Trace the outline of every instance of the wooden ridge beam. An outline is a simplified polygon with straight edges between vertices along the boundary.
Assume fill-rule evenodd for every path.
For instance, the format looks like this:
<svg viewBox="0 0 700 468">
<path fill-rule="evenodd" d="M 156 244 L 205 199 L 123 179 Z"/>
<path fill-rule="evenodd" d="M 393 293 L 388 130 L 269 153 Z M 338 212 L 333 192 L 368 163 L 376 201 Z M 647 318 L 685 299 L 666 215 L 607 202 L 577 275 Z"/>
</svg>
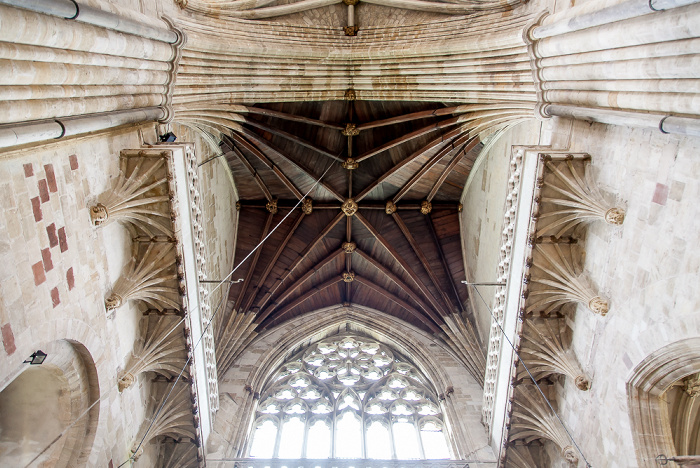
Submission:
<svg viewBox="0 0 700 468">
<path fill-rule="evenodd" d="M 355 161 L 360 162 L 387 150 L 410 140 L 434 131 L 450 126 L 458 124 L 461 117 L 458 116 L 433 124 L 424 127 L 405 134 L 366 153 L 357 157 Z"/>
<path fill-rule="evenodd" d="M 367 187 L 359 194 L 355 198 L 356 203 L 361 200 L 375 189 L 382 183 L 405 166 L 435 147 L 445 143 L 450 139 L 462 133 L 462 127 L 454 129 L 432 140 L 423 147 L 419 149 L 412 154 L 395 165 L 388 171 L 381 176 L 374 182 Z"/>
<path fill-rule="evenodd" d="M 462 150 L 454 156 L 454 157 L 436 181 L 433 187 L 426 198 L 427 202 L 432 202 L 432 200 L 441 186 L 454 168 L 464 156 L 480 143 L 480 137 L 477 135 L 470 138 L 465 144 Z"/>
<path fill-rule="evenodd" d="M 438 291 L 449 312 L 453 305 L 441 286 L 441 283 L 435 275 L 431 267 L 427 258 L 404 222 L 398 213 L 394 212 L 392 216 L 401 231 L 406 239 L 407 240 L 418 257 L 423 267 L 432 281 L 434 286 Z"/>
<path fill-rule="evenodd" d="M 264 330 L 273 320 L 278 320 L 283 317 L 293 309 L 308 299 L 319 293 L 342 280 L 341 276 L 335 276 L 312 288 L 303 294 L 299 296 L 283 307 L 278 313 L 273 316 L 268 317 L 267 321 L 259 322 L 257 329 Z"/>
<path fill-rule="evenodd" d="M 346 214 L 339 212 L 337 216 L 311 241 L 297 259 L 292 263 L 283 276 L 279 278 L 276 284 L 269 289 L 258 304 L 258 309 L 263 309 L 269 300 L 276 291 L 296 268 L 300 263 L 304 261 L 309 254 L 316 246 L 340 221 Z"/>
<path fill-rule="evenodd" d="M 254 145 L 241 136 L 234 132 L 231 132 L 231 138 L 243 146 L 275 173 L 281 182 L 299 199 L 303 198 L 303 194 L 301 192 L 277 166 Z"/>
<path fill-rule="evenodd" d="M 275 265 L 277 261 L 306 215 L 302 211 L 296 219 L 294 223 L 290 228 L 282 242 L 277 247 L 275 253 L 272 258 L 268 263 L 252 293 L 249 296 L 244 305 L 243 310 L 247 311 L 254 301 L 258 291 L 262 288 L 269 274 Z"/>
<path fill-rule="evenodd" d="M 342 248 L 332 252 L 325 258 L 308 270 L 303 276 L 298 279 L 283 292 L 277 299 L 277 300 L 265 308 L 265 310 L 261 312 L 257 318 L 258 322 L 262 322 L 280 305 L 304 283 L 326 265 L 338 257 L 343 252 Z"/>
<path fill-rule="evenodd" d="M 410 266 L 400 254 L 396 250 L 371 224 L 367 219 L 358 212 L 355 215 L 358 219 L 370 232 L 377 240 L 389 253 L 411 278 L 424 295 L 429 301 L 435 310 L 439 312 L 441 316 L 446 315 L 448 312 L 432 294 L 422 282 Z"/>
<path fill-rule="evenodd" d="M 429 318 L 414 308 L 413 306 L 397 296 L 376 285 L 372 282 L 356 275 L 354 280 L 366 287 L 371 289 L 386 298 L 402 307 L 410 314 L 431 329 L 432 332 L 436 334 L 441 334 L 442 329 Z"/>
</svg>

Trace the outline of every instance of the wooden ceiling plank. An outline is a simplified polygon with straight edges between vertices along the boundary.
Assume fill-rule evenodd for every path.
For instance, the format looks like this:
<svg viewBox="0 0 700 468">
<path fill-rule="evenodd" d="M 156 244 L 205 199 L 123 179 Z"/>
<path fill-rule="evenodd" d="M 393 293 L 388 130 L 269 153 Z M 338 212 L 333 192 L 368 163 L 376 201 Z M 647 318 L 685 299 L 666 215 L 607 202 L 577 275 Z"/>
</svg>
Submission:
<svg viewBox="0 0 700 468">
<path fill-rule="evenodd" d="M 267 148 L 268 150 L 274 152 L 279 157 L 283 159 L 292 165 L 315 182 L 320 179 L 312 174 L 309 170 L 301 166 L 288 156 L 284 154 L 273 146 L 270 142 L 268 142 L 255 133 L 243 128 L 243 134 L 256 143 Z M 321 180 L 320 185 L 335 197 L 339 201 L 344 202 L 345 198 L 334 189 L 322 181 Z"/>
<path fill-rule="evenodd" d="M 254 179 L 268 201 L 272 201 L 273 198 L 269 190 L 262 180 L 260 176 L 255 169 L 238 149 L 234 144 L 232 151 L 235 155 L 243 164 L 247 168 L 251 175 Z"/>
<path fill-rule="evenodd" d="M 442 304 L 434 298 L 432 294 L 422 282 L 414 271 L 400 254 L 396 250 L 371 224 L 367 219 L 358 212 L 355 215 L 358 219 L 388 252 L 394 259 L 404 270 L 414 282 L 435 309 L 441 313 L 441 315 L 447 315 L 448 311 L 444 308 Z"/>
<path fill-rule="evenodd" d="M 429 228 L 433 240 L 438 251 L 441 262 L 451 288 L 455 301 L 459 306 L 462 313 L 466 312 L 464 306 L 460 300 L 454 280 L 449 268 L 448 263 L 436 231 L 431 215 L 427 215 Z"/>
<path fill-rule="evenodd" d="M 270 117 L 278 118 L 290 121 L 299 122 L 332 129 L 343 130 L 345 126 L 338 124 L 296 115 L 286 113 L 272 110 L 248 106 L 245 106 L 249 113 L 267 116 Z"/>
<path fill-rule="evenodd" d="M 261 330 L 266 328 L 272 320 L 279 320 L 296 307 L 308 299 L 329 287 L 343 280 L 340 276 L 335 276 L 312 288 L 303 294 L 299 296 L 279 310 L 277 314 L 269 316 L 265 321 L 258 322 L 256 317 L 256 323 L 260 323 L 257 328 Z"/>
<path fill-rule="evenodd" d="M 426 320 L 426 316 L 414 308 L 413 306 L 397 296 L 380 287 L 373 282 L 356 275 L 354 281 L 356 281 L 364 286 L 369 288 L 402 307 L 410 314 L 416 318 L 422 323 L 426 325 L 434 334 L 442 334 L 442 329 L 430 319 Z"/>
<path fill-rule="evenodd" d="M 382 183 L 401 169 L 415 160 L 436 146 L 443 145 L 450 139 L 458 135 L 462 132 L 461 127 L 450 131 L 434 139 L 408 157 L 404 159 L 395 165 L 388 171 L 382 175 L 355 197 L 355 201 L 360 201 Z"/>
<path fill-rule="evenodd" d="M 410 140 L 442 128 L 458 124 L 461 117 L 458 116 L 433 124 L 424 127 L 409 133 L 405 134 L 370 151 L 356 158 L 356 162 L 361 162 L 369 158 Z"/>
<path fill-rule="evenodd" d="M 274 172 L 283 184 L 299 199 L 303 198 L 303 195 L 285 174 L 254 145 L 241 136 L 234 132 L 232 136 L 234 140 L 243 146 Z"/>
<path fill-rule="evenodd" d="M 402 115 L 376 121 L 368 122 L 357 126 L 358 130 L 365 130 L 378 127 L 406 122 L 419 119 L 434 117 L 451 114 L 461 106 L 454 106 L 452 107 L 442 108 L 434 110 L 421 111 Z"/>
<path fill-rule="evenodd" d="M 332 252 L 326 257 L 311 268 L 301 277 L 298 279 L 291 285 L 271 304 L 265 308 L 265 310 L 260 313 L 258 318 L 260 322 L 264 321 L 271 313 L 302 285 L 322 268 L 335 259 L 344 251 L 341 248 Z"/>
<path fill-rule="evenodd" d="M 418 294 L 389 269 L 369 254 L 359 249 L 354 251 L 378 270 L 384 274 L 415 301 L 419 304 L 419 305 L 432 320 L 439 324 L 443 322 L 437 313 L 425 303 L 425 302 Z"/>
<path fill-rule="evenodd" d="M 393 212 L 392 217 L 418 257 L 423 267 L 429 276 L 435 287 L 438 291 L 446 306 L 449 311 L 453 306 L 450 299 L 441 287 L 441 283 L 436 276 L 431 267 L 427 258 L 411 233 L 410 229 L 406 225 L 398 212 Z"/>
<path fill-rule="evenodd" d="M 272 258 L 268 263 L 259 280 L 258 283 L 247 299 L 243 310 L 248 310 L 252 304 L 258 292 L 261 289 L 280 256 L 306 215 L 302 212 L 301 212 L 283 240 L 278 246 Z"/>
<path fill-rule="evenodd" d="M 296 268 L 300 263 L 304 261 L 309 254 L 316 246 L 341 220 L 345 215 L 344 213 L 340 212 L 307 246 L 294 263 L 289 267 L 284 275 L 278 279 L 277 283 L 268 290 L 258 304 L 258 309 L 263 309 L 272 296 L 276 291 Z"/>
<path fill-rule="evenodd" d="M 273 128 L 255 121 L 247 119 L 246 122 L 247 124 L 261 129 L 274 135 L 284 138 L 332 159 L 341 162 L 344 160 L 338 156 L 332 153 L 328 150 L 303 139 L 297 136 L 279 129 Z"/>
<path fill-rule="evenodd" d="M 480 143 L 479 135 L 472 137 L 465 143 L 466 146 L 461 150 L 455 156 L 442 173 L 437 180 L 426 198 L 428 202 L 431 202 L 439 189 L 454 168 L 464 156 Z"/>
</svg>

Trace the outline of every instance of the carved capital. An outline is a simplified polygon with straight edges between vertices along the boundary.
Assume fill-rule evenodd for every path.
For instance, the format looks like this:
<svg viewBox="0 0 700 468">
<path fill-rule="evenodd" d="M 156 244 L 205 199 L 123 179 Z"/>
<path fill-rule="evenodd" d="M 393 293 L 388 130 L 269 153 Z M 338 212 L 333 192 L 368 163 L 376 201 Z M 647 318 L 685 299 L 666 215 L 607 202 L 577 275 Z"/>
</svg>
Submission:
<svg viewBox="0 0 700 468">
<path fill-rule="evenodd" d="M 189 0 L 174 0 L 176 5 L 183 9 L 187 7 L 188 1 Z"/>
<path fill-rule="evenodd" d="M 396 212 L 397 210 L 397 208 L 394 202 L 390 200 L 386 202 L 385 210 L 386 214 L 388 214 L 390 215 Z"/>
<path fill-rule="evenodd" d="M 123 305 L 123 301 L 122 297 L 117 294 L 112 293 L 105 301 L 105 306 L 108 312 L 110 312 L 117 309 Z"/>
<path fill-rule="evenodd" d="M 342 244 L 342 248 L 345 253 L 352 253 L 355 251 L 356 247 L 356 243 L 354 242 L 345 242 Z"/>
<path fill-rule="evenodd" d="M 123 392 L 126 389 L 133 385 L 136 379 L 134 375 L 130 373 L 126 372 L 119 378 L 118 383 L 118 388 L 119 392 Z"/>
<path fill-rule="evenodd" d="M 352 88 L 348 88 L 350 89 L 347 89 L 344 96 L 344 100 L 348 101 L 352 101 L 356 100 L 356 93 L 354 89 Z"/>
<path fill-rule="evenodd" d="M 358 209 L 358 205 L 353 198 L 349 198 L 342 204 L 341 209 L 346 216 L 352 216 L 356 213 Z"/>
<path fill-rule="evenodd" d="M 353 158 L 348 158 L 342 163 L 342 167 L 347 170 L 353 170 L 358 168 L 359 167 L 359 163 Z"/>
<path fill-rule="evenodd" d="M 578 463 L 579 460 L 576 452 L 573 446 L 569 445 L 562 449 L 562 456 L 570 463 L 574 464 Z"/>
<path fill-rule="evenodd" d="M 273 214 L 275 214 L 278 212 L 277 199 L 274 199 L 266 204 L 266 207 L 267 211 Z"/>
<path fill-rule="evenodd" d="M 683 389 L 691 398 L 695 398 L 700 396 L 700 373 L 692 375 L 683 380 Z"/>
<path fill-rule="evenodd" d="M 590 382 L 587 378 L 587 377 L 583 375 L 580 375 L 575 378 L 575 383 L 577 387 L 578 388 L 583 391 L 588 391 L 590 388 Z"/>
<path fill-rule="evenodd" d="M 423 215 L 427 215 L 431 213 L 432 209 L 432 205 L 429 201 L 425 200 L 426 201 L 421 202 L 421 206 L 420 211 Z"/>
<path fill-rule="evenodd" d="M 98 203 L 90 208 L 90 217 L 92 222 L 94 226 L 98 226 L 105 223 L 109 218 L 109 214 L 107 208 L 103 205 Z"/>
<path fill-rule="evenodd" d="M 360 130 L 358 128 L 357 130 L 357 125 L 353 123 L 347 123 L 345 128 L 340 132 L 345 136 L 356 136 L 360 134 Z"/>
<path fill-rule="evenodd" d="M 618 225 L 622 225 L 624 221 L 625 217 L 625 211 L 619 208 L 610 208 L 605 214 L 605 221 L 610 224 Z"/>
<path fill-rule="evenodd" d="M 355 273 L 353 272 L 343 272 L 342 274 L 342 278 L 344 282 L 349 283 L 353 282 L 355 277 Z"/>
<path fill-rule="evenodd" d="M 144 447 L 142 444 L 141 446 L 138 450 L 134 451 L 134 449 L 131 450 L 132 454 L 131 458 L 133 461 L 137 461 L 143 453 L 144 451 Z"/>
<path fill-rule="evenodd" d="M 313 204 L 312 199 L 307 197 L 308 198 L 305 198 L 301 205 L 302 212 L 306 215 L 308 215 L 312 214 L 313 210 Z"/>
<path fill-rule="evenodd" d="M 594 296 L 596 297 L 591 298 L 588 304 L 589 309 L 595 313 L 600 314 L 598 315 L 604 316 L 608 313 L 609 309 L 609 305 L 606 300 L 599 296 Z"/>
</svg>

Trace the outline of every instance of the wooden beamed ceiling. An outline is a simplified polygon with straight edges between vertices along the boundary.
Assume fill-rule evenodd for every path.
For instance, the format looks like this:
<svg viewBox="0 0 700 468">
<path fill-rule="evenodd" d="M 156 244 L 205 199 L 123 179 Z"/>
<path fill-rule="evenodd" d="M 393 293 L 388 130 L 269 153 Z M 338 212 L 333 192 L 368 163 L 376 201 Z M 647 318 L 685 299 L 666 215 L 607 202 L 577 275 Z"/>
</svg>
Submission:
<svg viewBox="0 0 700 468">
<path fill-rule="evenodd" d="M 431 333 L 442 334 L 447 315 L 460 314 L 473 324 L 464 279 L 458 212 L 462 188 L 481 146 L 460 123 L 456 108 L 437 103 L 379 102 L 369 100 L 266 104 L 250 107 L 243 124 L 224 139 L 225 156 L 232 170 L 240 198 L 240 207 L 236 259 L 243 259 L 271 231 L 310 189 L 311 213 L 306 215 L 299 206 L 240 268 L 233 279 L 243 279 L 229 289 L 229 307 L 222 323 L 234 323 L 232 317 L 253 314 L 252 325 L 258 332 L 317 309 L 340 304 L 358 304 L 386 312 Z M 349 198 L 357 202 L 357 212 L 349 216 L 340 209 Z M 359 165 L 353 170 L 343 166 L 350 157 Z M 433 207 L 427 215 L 420 211 L 426 201 Z M 223 325 L 219 338 L 225 339 L 227 326 Z M 389 214 L 386 206 L 394 204 L 397 210 Z M 319 184 L 313 185 L 327 171 Z"/>
</svg>

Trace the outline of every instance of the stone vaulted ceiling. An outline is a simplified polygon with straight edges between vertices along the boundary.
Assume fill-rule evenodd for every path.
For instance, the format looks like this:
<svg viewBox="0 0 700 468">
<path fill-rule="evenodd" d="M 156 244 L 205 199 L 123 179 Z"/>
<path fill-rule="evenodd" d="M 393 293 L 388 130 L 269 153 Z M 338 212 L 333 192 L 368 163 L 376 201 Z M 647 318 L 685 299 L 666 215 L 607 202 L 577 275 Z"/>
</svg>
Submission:
<svg viewBox="0 0 700 468">
<path fill-rule="evenodd" d="M 478 138 L 462 130 L 460 107 L 434 103 L 356 101 L 328 101 L 247 106 L 245 121 L 238 130 L 224 137 L 223 147 L 241 197 L 236 258 L 240 261 L 281 222 L 279 226 L 236 272 L 228 297 L 229 305 L 218 329 L 220 360 L 224 369 L 230 366 L 244 343 L 260 332 L 317 309 L 353 304 L 388 313 L 451 343 L 475 375 L 480 373 L 479 357 L 468 348 L 479 349 L 465 287 L 460 282 L 464 277 L 459 228 L 459 204 L 462 188 L 481 146 Z M 451 338 L 454 327 L 468 338 Z M 458 341 L 471 340 L 469 347 Z M 300 200 L 304 201 L 289 215 Z"/>
</svg>

